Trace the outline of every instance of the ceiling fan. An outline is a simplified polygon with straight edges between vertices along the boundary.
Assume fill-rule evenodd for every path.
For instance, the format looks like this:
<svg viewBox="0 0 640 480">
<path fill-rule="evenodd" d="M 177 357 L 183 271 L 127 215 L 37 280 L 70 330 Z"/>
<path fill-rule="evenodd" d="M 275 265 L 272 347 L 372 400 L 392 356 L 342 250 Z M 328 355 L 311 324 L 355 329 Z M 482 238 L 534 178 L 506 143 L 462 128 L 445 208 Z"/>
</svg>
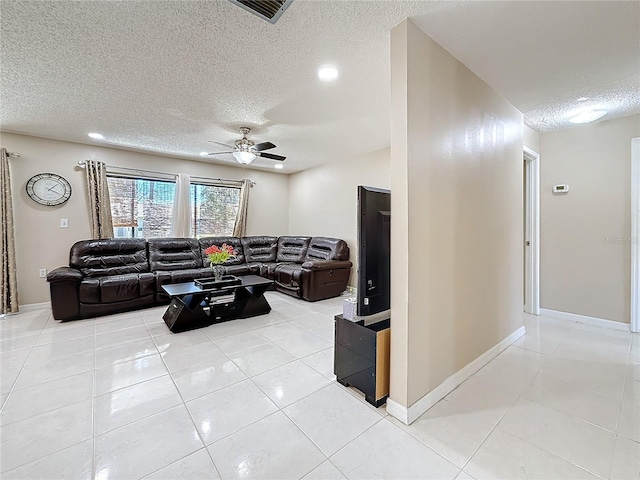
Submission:
<svg viewBox="0 0 640 480">
<path fill-rule="evenodd" d="M 251 129 L 248 127 L 239 127 L 240 132 L 244 136 L 240 139 L 235 141 L 235 146 L 233 146 L 219 142 L 211 141 L 209 142 L 222 145 L 233 150 L 208 153 L 208 155 L 219 155 L 231 153 L 240 164 L 247 165 L 253 162 L 256 157 L 260 157 L 280 161 L 284 161 L 286 157 L 274 154 L 263 152 L 266 150 L 272 149 L 277 147 L 273 143 L 269 142 L 256 143 L 246 137 Z"/>
</svg>

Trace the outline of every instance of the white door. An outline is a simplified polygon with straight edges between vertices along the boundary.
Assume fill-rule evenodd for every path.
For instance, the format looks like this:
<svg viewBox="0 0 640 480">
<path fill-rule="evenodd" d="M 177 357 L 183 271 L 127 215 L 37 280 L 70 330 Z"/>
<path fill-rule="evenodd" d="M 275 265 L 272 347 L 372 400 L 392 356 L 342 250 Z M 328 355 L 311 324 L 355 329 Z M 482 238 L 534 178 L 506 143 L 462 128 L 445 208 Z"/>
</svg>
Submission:
<svg viewBox="0 0 640 480">
<path fill-rule="evenodd" d="M 640 137 L 632 138 L 631 179 L 632 183 L 631 188 L 631 282 L 631 323 L 630 327 L 632 332 L 640 332 L 640 225 Z"/>
<path fill-rule="evenodd" d="M 524 241 L 524 311 L 530 314 L 539 315 L 539 225 L 540 221 L 539 214 L 539 189 L 540 155 L 529 148 L 524 147 Z"/>
</svg>

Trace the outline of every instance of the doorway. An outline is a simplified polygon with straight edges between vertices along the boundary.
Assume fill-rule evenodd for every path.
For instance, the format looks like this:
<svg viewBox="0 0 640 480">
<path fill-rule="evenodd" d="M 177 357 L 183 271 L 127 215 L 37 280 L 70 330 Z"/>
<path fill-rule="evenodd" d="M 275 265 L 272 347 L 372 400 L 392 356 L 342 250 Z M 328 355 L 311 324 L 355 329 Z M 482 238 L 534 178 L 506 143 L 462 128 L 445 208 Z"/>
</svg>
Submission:
<svg viewBox="0 0 640 480">
<path fill-rule="evenodd" d="M 631 246 L 631 311 L 630 328 L 632 332 L 640 332 L 640 224 L 640 137 L 632 138 L 631 153 L 631 236 L 630 242 Z"/>
<path fill-rule="evenodd" d="M 539 285 L 540 247 L 539 243 L 540 233 L 540 203 L 539 198 L 540 154 L 524 146 L 523 152 L 524 164 L 524 252 L 524 312 L 535 315 L 539 315 Z"/>
</svg>

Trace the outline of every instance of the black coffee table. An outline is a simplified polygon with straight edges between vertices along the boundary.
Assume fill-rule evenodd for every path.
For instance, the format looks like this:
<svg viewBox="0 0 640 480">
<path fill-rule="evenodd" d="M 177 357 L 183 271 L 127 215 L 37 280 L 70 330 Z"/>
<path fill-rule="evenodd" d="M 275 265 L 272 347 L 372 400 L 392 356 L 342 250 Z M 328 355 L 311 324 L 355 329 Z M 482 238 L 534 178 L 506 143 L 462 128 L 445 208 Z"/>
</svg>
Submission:
<svg viewBox="0 0 640 480">
<path fill-rule="evenodd" d="M 193 282 L 166 285 L 162 285 L 162 289 L 172 298 L 163 318 L 170 330 L 174 333 L 194 329 L 229 320 L 267 314 L 271 311 L 271 307 L 264 296 L 264 292 L 272 285 L 272 281 L 255 275 L 240 276 L 241 283 L 237 285 L 229 285 L 221 287 L 199 287 Z"/>
</svg>

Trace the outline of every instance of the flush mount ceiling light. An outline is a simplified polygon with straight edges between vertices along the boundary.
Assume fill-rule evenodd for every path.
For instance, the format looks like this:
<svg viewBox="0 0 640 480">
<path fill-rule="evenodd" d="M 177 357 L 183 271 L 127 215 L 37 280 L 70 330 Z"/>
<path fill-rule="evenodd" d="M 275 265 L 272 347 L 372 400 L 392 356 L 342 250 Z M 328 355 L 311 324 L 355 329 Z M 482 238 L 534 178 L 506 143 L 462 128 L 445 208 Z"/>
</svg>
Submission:
<svg viewBox="0 0 640 480">
<path fill-rule="evenodd" d="M 599 119 L 604 116 L 608 112 L 601 110 L 588 110 L 581 113 L 570 118 L 568 122 L 579 124 L 583 124 L 592 122 Z"/>
<path fill-rule="evenodd" d="M 89 133 L 88 136 L 93 139 L 97 140 L 101 140 L 105 138 L 104 137 L 102 134 L 98 133 Z"/>
<path fill-rule="evenodd" d="M 282 169 L 285 167 L 281 164 L 277 164 L 273 166 L 275 167 L 273 168 L 278 169 Z"/>
<path fill-rule="evenodd" d="M 233 152 L 233 155 L 238 162 L 239 163 L 245 165 L 251 164 L 255 159 L 256 155 L 250 152 L 246 151 L 236 151 L 238 152 Z"/>
<path fill-rule="evenodd" d="M 338 75 L 338 70 L 334 66 L 326 65 L 321 67 L 318 71 L 318 76 L 320 80 L 328 82 L 337 79 Z"/>
</svg>

